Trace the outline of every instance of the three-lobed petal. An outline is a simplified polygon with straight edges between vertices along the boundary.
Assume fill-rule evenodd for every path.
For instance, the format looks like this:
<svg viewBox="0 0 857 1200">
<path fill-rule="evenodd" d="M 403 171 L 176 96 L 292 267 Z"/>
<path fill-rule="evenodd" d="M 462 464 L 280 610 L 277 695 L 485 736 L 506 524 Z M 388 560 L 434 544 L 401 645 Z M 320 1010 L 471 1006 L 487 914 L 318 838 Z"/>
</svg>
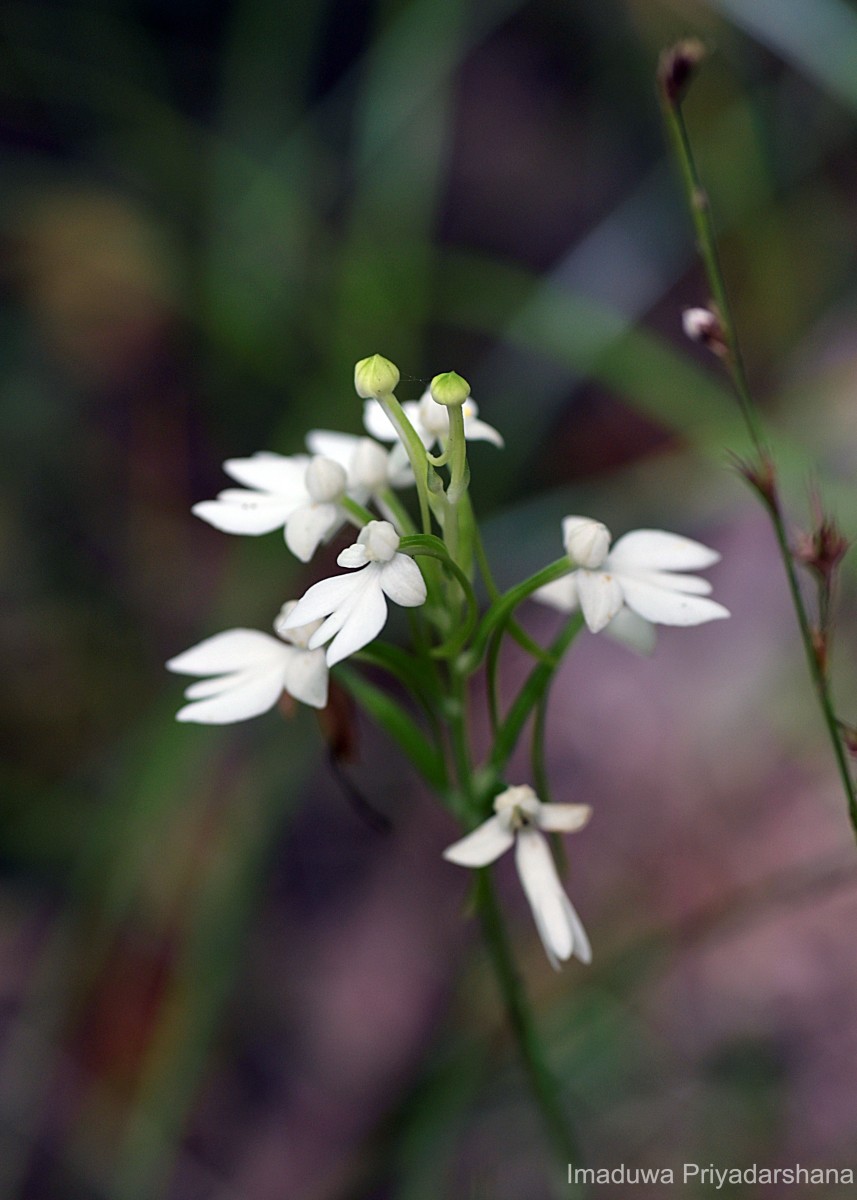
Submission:
<svg viewBox="0 0 857 1200">
<path fill-rule="evenodd" d="M 186 698 L 192 702 L 178 711 L 177 720 L 208 724 L 225 724 L 245 720 L 266 712 L 277 703 L 284 690 L 295 698 L 316 708 L 323 708 L 327 702 L 327 666 L 323 653 L 292 646 L 259 631 L 236 629 L 215 635 L 169 660 L 167 668 L 178 673 L 210 677 L 200 679 L 186 688 Z"/>
</svg>

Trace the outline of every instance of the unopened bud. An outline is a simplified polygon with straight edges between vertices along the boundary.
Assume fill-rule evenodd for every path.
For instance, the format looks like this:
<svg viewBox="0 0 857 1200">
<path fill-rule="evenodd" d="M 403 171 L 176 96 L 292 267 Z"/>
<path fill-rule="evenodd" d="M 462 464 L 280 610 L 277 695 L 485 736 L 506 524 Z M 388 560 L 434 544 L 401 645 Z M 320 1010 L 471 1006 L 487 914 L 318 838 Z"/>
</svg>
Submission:
<svg viewBox="0 0 857 1200">
<path fill-rule="evenodd" d="M 358 396 L 365 398 L 371 398 L 392 393 L 398 384 L 400 377 L 399 369 L 391 362 L 382 356 L 376 354 L 359 361 L 355 367 L 355 386 Z"/>
<path fill-rule="evenodd" d="M 393 525 L 386 521 L 370 521 L 360 532 L 356 541 L 364 546 L 368 557 L 371 561 L 382 562 L 390 562 L 399 549 L 400 539 Z"/>
<path fill-rule="evenodd" d="M 661 53 L 657 75 L 659 85 L 664 97 L 670 104 L 675 105 L 681 101 L 699 64 L 705 57 L 707 52 L 703 43 L 696 38 L 687 38 Z"/>
<path fill-rule="evenodd" d="M 697 307 L 684 310 L 682 320 L 683 331 L 688 338 L 704 346 L 720 357 L 725 357 L 728 352 L 728 348 L 721 322 L 716 312 L 708 308 Z"/>
<path fill-rule="evenodd" d="M 591 569 L 599 567 L 607 555 L 611 540 L 611 533 L 603 523 L 587 518 L 576 516 L 565 517 L 562 525 L 564 545 L 569 558 L 575 566 Z"/>
<path fill-rule="evenodd" d="M 433 400 L 438 404 L 448 407 L 460 407 L 465 403 L 470 394 L 470 386 L 465 379 L 453 371 L 437 375 L 431 380 L 430 391 Z"/>
</svg>

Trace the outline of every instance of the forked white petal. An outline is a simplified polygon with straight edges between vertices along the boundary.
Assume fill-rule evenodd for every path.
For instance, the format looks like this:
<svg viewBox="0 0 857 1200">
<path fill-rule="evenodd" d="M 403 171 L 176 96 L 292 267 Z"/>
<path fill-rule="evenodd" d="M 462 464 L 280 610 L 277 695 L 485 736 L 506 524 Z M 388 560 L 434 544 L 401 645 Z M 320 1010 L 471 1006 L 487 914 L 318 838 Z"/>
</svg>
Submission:
<svg viewBox="0 0 857 1200">
<path fill-rule="evenodd" d="M 229 688 L 210 698 L 196 701 L 180 709 L 176 716 L 178 721 L 208 724 L 225 724 L 246 720 L 266 712 L 276 704 L 283 691 L 283 664 L 279 663 L 263 669 L 254 668 L 233 676 Z"/>
<path fill-rule="evenodd" d="M 339 631 L 330 643 L 327 652 L 327 662 L 330 667 L 349 656 L 375 639 L 385 624 L 387 616 L 387 604 L 376 573 L 381 570 L 371 563 L 362 574 L 373 573 L 366 583 L 362 592 L 353 597 L 348 606 L 347 616 Z M 327 620 L 332 621 L 336 614 Z"/>
<path fill-rule="evenodd" d="M 447 848 L 442 854 L 445 859 L 460 866 L 471 867 L 482 867 L 494 861 L 512 846 L 515 836 L 495 814 L 469 834 Z"/>
</svg>

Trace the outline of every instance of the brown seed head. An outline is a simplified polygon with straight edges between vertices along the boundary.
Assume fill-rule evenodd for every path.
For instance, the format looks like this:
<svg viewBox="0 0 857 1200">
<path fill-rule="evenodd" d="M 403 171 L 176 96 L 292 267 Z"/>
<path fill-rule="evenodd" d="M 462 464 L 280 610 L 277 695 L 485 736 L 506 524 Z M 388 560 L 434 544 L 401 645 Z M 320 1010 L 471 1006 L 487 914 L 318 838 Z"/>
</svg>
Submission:
<svg viewBox="0 0 857 1200">
<path fill-rule="evenodd" d="M 661 53 L 657 74 L 659 87 L 666 101 L 673 106 L 680 103 L 700 62 L 705 58 L 707 52 L 703 43 L 695 38 L 686 38 Z"/>
</svg>

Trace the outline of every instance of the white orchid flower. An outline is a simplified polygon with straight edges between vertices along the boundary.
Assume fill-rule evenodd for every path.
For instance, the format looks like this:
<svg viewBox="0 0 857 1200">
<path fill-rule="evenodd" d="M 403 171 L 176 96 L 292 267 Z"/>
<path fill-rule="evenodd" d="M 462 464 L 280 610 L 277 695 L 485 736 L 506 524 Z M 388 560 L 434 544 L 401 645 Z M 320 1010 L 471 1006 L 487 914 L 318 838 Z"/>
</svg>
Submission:
<svg viewBox="0 0 857 1200">
<path fill-rule="evenodd" d="M 399 444 L 389 450 L 371 438 L 326 430 L 312 430 L 306 437 L 307 446 L 313 454 L 321 455 L 341 465 L 346 470 L 348 494 L 361 505 L 388 489 L 397 489 L 413 485 L 414 479 L 405 448 Z"/>
<path fill-rule="evenodd" d="M 728 609 L 707 597 L 712 589 L 708 581 L 683 571 L 705 568 L 717 562 L 721 556 L 716 551 L 685 537 L 658 530 L 637 530 L 624 535 L 610 548 L 610 533 L 601 523 L 577 516 L 564 518 L 563 527 L 564 541 L 571 563 L 579 569 L 535 591 L 534 598 L 567 613 L 580 608 L 589 629 L 596 633 L 616 621 L 615 634 L 621 638 L 623 628 L 630 624 L 623 615 L 627 609 L 645 622 L 677 626 L 691 626 L 730 616 Z M 638 621 L 626 635 L 631 642 L 651 641 L 651 636 Z"/>
<path fill-rule="evenodd" d="M 319 455 L 310 458 L 304 455 L 286 456 L 264 452 L 247 459 L 228 460 L 224 465 L 226 472 L 252 490 L 228 489 L 220 493 L 216 500 L 200 502 L 192 507 L 193 513 L 220 530 L 231 533 L 257 535 L 283 527 L 287 547 L 303 562 L 308 562 L 319 545 L 330 538 L 344 521 L 345 516 L 339 502 L 346 493 L 347 477 L 345 469 L 337 462 Z"/>
<path fill-rule="evenodd" d="M 560 962 L 575 956 L 585 963 L 591 962 L 591 948 L 585 931 L 561 884 L 544 832 L 571 833 L 583 828 L 592 814 L 588 805 L 542 803 L 530 786 L 512 786 L 494 799 L 495 814 L 471 833 L 446 849 L 444 858 L 458 865 L 475 868 L 488 865 L 514 845 L 517 871 L 533 914 L 540 937 L 552 966 L 558 970 Z"/>
<path fill-rule="evenodd" d="M 327 664 L 331 666 L 357 651 L 374 639 L 384 626 L 387 615 L 387 597 L 403 607 L 417 607 L 426 601 L 426 587 L 420 570 L 413 558 L 398 552 L 400 539 L 391 523 L 384 521 L 371 521 L 360 532 L 357 542 L 340 553 L 336 562 L 356 573 L 323 580 L 310 587 L 291 612 L 276 628 L 282 633 L 320 618 L 326 618 L 308 641 L 309 649 L 315 649 L 327 643 Z"/>
<path fill-rule="evenodd" d="M 436 402 L 427 388 L 419 401 L 407 401 L 402 404 L 402 409 L 426 448 L 430 449 L 437 443 L 444 443 L 449 436 L 449 413 L 445 406 Z M 494 428 L 478 418 L 478 406 L 469 397 L 462 406 L 464 421 L 465 438 L 469 441 L 487 441 L 501 448 L 505 445 L 501 434 Z M 398 437 L 396 430 L 381 406 L 374 398 L 364 402 L 364 425 L 371 435 L 381 441 L 395 441 Z"/>
<path fill-rule="evenodd" d="M 167 668 L 178 673 L 205 677 L 187 687 L 185 695 L 191 702 L 177 712 L 177 720 L 209 724 L 227 724 L 255 717 L 274 707 L 284 691 L 299 701 L 319 709 L 327 705 L 328 670 L 323 651 L 308 648 L 308 642 L 318 626 L 317 622 L 280 633 L 281 640 L 256 630 L 235 629 L 214 635 L 168 661 Z M 281 609 L 278 624 L 290 614 L 297 602 L 291 601 Z"/>
</svg>

